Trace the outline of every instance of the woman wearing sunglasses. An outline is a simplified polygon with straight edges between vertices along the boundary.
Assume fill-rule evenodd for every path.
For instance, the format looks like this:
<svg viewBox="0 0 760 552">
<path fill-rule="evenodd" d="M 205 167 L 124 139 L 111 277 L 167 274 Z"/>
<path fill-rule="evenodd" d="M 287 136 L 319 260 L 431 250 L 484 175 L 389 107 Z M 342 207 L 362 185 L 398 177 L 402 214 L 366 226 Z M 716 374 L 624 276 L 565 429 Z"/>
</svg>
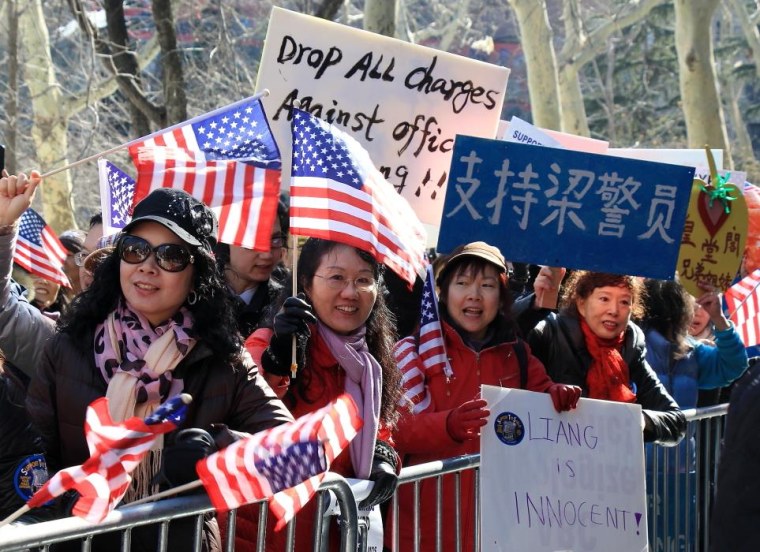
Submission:
<svg viewBox="0 0 760 552">
<path fill-rule="evenodd" d="M 210 429 L 212 424 L 225 424 L 234 430 L 255 433 L 293 419 L 261 377 L 243 347 L 232 313 L 231 300 L 211 254 L 218 230 L 214 212 L 183 191 L 162 188 L 151 193 L 135 207 L 132 220 L 124 229 L 112 252 L 96 266 L 93 284 L 72 303 L 70 311 L 60 320 L 57 333 L 44 352 L 38 376 L 31 384 L 26 405 L 44 440 L 51 471 L 83 463 L 89 456 L 83 428 L 86 408 L 96 397 L 107 396 L 112 418 L 117 422 L 133 416 L 145 417 L 168 398 L 186 392 L 194 398 L 183 427 Z M 126 502 L 155 493 L 162 452 L 173 447 L 177 431 L 167 435 L 134 472 L 132 485 L 125 498 Z M 155 549 L 155 531 L 133 531 L 132 542 L 147 549 Z M 176 538 L 191 536 L 193 531 L 177 527 L 169 538 L 173 549 L 183 549 L 184 544 Z M 216 522 L 208 519 L 204 550 L 215 543 Z"/>
<path fill-rule="evenodd" d="M 400 397 L 400 375 L 392 356 L 395 323 L 384 299 L 384 285 L 381 278 L 382 266 L 367 252 L 333 241 L 311 238 L 306 241 L 299 256 L 297 270 L 300 293 L 297 297 L 288 297 L 265 328 L 259 328 L 245 343 L 274 386 L 284 394 L 283 400 L 296 417 L 321 408 L 346 391 L 356 402 L 365 425 L 346 451 L 335 459 L 330 469 L 344 476 L 372 480 L 375 484 L 370 494 L 360 506 L 366 508 L 385 502 L 393 495 L 397 481 L 398 457 L 391 445 L 391 430 L 396 418 L 396 405 Z M 239 512 L 237 550 L 255 549 L 256 533 L 253 529 L 258 509 L 244 508 Z M 314 507 L 313 500 L 297 515 L 296 534 L 296 550 L 311 550 Z M 293 335 L 298 339 L 299 359 L 296 379 L 290 380 Z M 266 550 L 285 550 L 284 532 L 270 535 Z"/>
</svg>

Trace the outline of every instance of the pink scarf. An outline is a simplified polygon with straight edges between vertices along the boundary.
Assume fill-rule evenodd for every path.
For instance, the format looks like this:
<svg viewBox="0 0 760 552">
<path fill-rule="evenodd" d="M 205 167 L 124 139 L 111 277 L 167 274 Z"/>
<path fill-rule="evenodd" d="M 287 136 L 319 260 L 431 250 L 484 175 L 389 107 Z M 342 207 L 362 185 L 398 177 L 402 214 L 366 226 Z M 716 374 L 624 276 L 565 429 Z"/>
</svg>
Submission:
<svg viewBox="0 0 760 552">
<path fill-rule="evenodd" d="M 369 351 L 365 339 L 366 327 L 362 326 L 358 331 L 351 335 L 339 335 L 318 321 L 318 330 L 331 353 L 346 373 L 345 389 L 354 400 L 363 419 L 364 423 L 360 432 L 350 443 L 351 458 L 356 477 L 364 479 L 368 479 L 371 469 L 379 421 L 382 392 L 382 368 Z"/>
<path fill-rule="evenodd" d="M 183 307 L 172 318 L 155 328 L 140 314 L 132 310 L 124 300 L 120 300 L 117 307 L 104 322 L 96 327 L 94 342 L 95 361 L 110 389 L 112 381 L 117 374 L 124 373 L 134 378 L 134 402 L 138 405 L 145 403 L 158 405 L 170 396 L 173 386 L 173 369 L 188 354 L 195 344 L 195 340 L 192 336 L 193 319 L 190 311 Z M 135 414 L 127 412 L 127 417 Z"/>
</svg>

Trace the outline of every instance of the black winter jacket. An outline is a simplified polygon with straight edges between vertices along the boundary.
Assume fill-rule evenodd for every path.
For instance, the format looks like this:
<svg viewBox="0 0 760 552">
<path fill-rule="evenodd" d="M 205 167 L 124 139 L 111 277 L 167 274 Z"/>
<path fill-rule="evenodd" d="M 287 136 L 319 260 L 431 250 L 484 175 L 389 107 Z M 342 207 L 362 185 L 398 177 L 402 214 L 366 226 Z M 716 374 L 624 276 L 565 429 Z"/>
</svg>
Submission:
<svg viewBox="0 0 760 552">
<path fill-rule="evenodd" d="M 25 390 L 23 382 L 10 374 L 15 370 L 7 362 L 4 367 L 5 373 L 0 373 L 0 440 L 2 444 L 0 451 L 0 518 L 4 518 L 16 511 L 44 484 L 48 476 L 41 440 L 32 429 L 24 406 Z"/>
<path fill-rule="evenodd" d="M 710 531 L 710 551 L 717 552 L 728 550 L 735 552 L 747 552 L 760 550 L 760 487 L 757 475 L 760 470 L 760 440 L 757 435 L 760 424 L 760 365 L 755 364 L 735 383 L 731 393 L 719 466 L 715 500 L 713 504 Z"/>
<path fill-rule="evenodd" d="M 644 441 L 655 442 L 668 446 L 675 446 L 683 437 L 686 430 L 686 419 L 677 404 L 657 378 L 656 374 L 646 361 L 645 338 L 641 328 L 629 322 L 621 354 L 629 369 L 630 383 L 636 394 L 636 403 L 641 405 L 644 413 L 652 422 L 653 430 L 644 430 Z M 565 314 L 552 313 L 540 322 L 528 336 L 528 340 L 532 353 L 542 361 L 551 379 L 556 382 L 581 386 L 584 397 L 588 393 L 586 378 L 592 359 L 585 345 L 585 339 L 577 319 Z"/>
<path fill-rule="evenodd" d="M 87 406 L 94 400 L 106 394 L 107 384 L 95 364 L 92 335 L 82 344 L 75 344 L 70 335 L 58 332 L 46 346 L 37 374 L 30 384 L 26 404 L 32 422 L 42 437 L 50 474 L 64 467 L 82 464 L 89 456 L 83 429 Z M 175 369 L 175 377 L 184 379 L 184 391 L 193 397 L 183 426 L 165 436 L 164 448 L 171 447 L 178 430 L 191 427 L 207 429 L 214 423 L 224 423 L 231 429 L 252 434 L 293 420 L 291 414 L 270 388 L 247 353 L 238 364 L 231 365 L 216 358 L 207 346 L 199 342 L 188 355 Z M 191 517 L 171 523 L 168 549 L 177 551 L 189 549 L 193 533 Z M 156 526 L 133 531 L 133 550 L 156 550 Z M 202 550 L 221 550 L 216 520 L 210 517 L 206 520 Z M 94 541 L 93 550 L 113 550 L 118 548 L 111 535 L 106 535 Z"/>
</svg>

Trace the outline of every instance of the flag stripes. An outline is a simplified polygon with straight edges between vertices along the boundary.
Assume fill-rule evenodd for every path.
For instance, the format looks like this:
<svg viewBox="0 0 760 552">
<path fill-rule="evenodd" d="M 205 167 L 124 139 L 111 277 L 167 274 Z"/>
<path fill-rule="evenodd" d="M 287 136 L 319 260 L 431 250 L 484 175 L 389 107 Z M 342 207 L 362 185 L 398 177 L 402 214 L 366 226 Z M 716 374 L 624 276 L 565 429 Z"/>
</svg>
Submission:
<svg viewBox="0 0 760 552">
<path fill-rule="evenodd" d="M 746 347 L 760 344 L 760 294 L 758 290 L 760 286 L 760 268 L 730 287 L 724 295 L 730 316 L 743 342 Z"/>
</svg>

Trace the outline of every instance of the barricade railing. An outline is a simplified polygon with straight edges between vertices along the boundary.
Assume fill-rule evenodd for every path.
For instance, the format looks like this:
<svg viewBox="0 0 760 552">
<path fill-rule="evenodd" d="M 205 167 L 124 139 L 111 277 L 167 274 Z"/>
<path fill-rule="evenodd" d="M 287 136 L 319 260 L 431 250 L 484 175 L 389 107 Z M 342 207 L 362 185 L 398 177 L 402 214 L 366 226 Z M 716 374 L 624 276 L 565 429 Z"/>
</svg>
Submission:
<svg viewBox="0 0 760 552">
<path fill-rule="evenodd" d="M 51 545 L 69 541 L 81 540 L 80 550 L 84 552 L 91 550 L 94 538 L 109 534 L 116 535 L 119 541 L 118 549 L 127 552 L 131 547 L 133 530 L 146 526 L 157 526 L 155 551 L 176 550 L 169 539 L 169 524 L 178 520 L 192 518 L 192 546 L 187 552 L 202 551 L 202 533 L 205 515 L 214 511 L 206 494 L 166 499 L 155 502 L 133 506 L 128 505 L 111 512 L 104 521 L 94 526 L 80 518 L 72 517 L 27 525 L 17 525 L 0 528 L 0 551 L 6 552 L 27 550 L 31 548 L 47 551 Z M 339 506 L 341 513 L 339 527 L 341 537 L 340 552 L 353 552 L 357 551 L 358 525 L 357 505 L 350 487 L 343 477 L 329 472 L 321 484 L 316 499 L 321 505 L 333 495 Z M 263 551 L 266 538 L 266 505 L 262 502 L 258 526 L 257 551 Z M 234 551 L 235 544 L 234 535 L 236 523 L 236 511 L 231 511 L 228 518 L 225 551 Z M 295 520 L 283 530 L 288 532 L 285 551 L 293 550 L 296 544 L 294 536 Z M 327 550 L 317 537 L 313 539 L 313 551 Z M 317 515 L 316 520 L 315 534 L 323 528 L 323 515 Z M 324 511 L 325 507 L 318 507 L 318 512 Z"/>
<path fill-rule="evenodd" d="M 650 552 L 706 550 L 709 542 L 709 517 L 715 485 L 727 404 L 713 407 L 683 411 L 688 421 L 687 435 L 682 445 L 673 448 L 648 445 L 647 490 L 649 505 Z M 170 550 L 169 523 L 180 519 L 193 518 L 193 550 L 200 551 L 204 516 L 214 511 L 207 496 L 200 494 L 135 506 L 126 506 L 111 513 L 103 523 L 94 526 L 78 518 L 69 518 L 23 526 L 0 528 L 0 551 L 14 551 L 35 548 L 47 550 L 51 544 L 81 539 L 81 550 L 90 551 L 94 538 L 107 533 L 118 533 L 121 551 L 129 551 L 132 532 L 138 527 L 158 525 L 156 551 Z M 479 478 L 480 454 L 473 454 L 402 468 L 400 475 L 399 486 L 413 486 L 415 508 L 413 515 L 415 542 L 401 546 L 397 529 L 399 525 L 398 492 L 389 505 L 386 527 L 393 551 L 420 552 L 420 484 L 427 479 L 434 480 L 436 487 L 436 550 L 442 550 L 443 498 L 441 481 L 444 476 L 453 475 L 455 486 L 455 535 L 461 535 L 463 513 L 458 509 L 460 493 L 473 491 L 476 508 L 471 521 L 475 529 L 473 546 L 462 547 L 479 551 Z M 328 474 L 319 489 L 316 521 L 311 545 L 314 552 L 327 551 L 326 530 L 330 516 L 320 514 L 328 511 L 338 517 L 342 552 L 357 552 L 357 542 L 367 542 L 360 536 L 364 522 L 358 515 L 357 502 L 347 481 L 336 474 Z M 258 525 L 257 550 L 263 551 L 266 540 L 266 506 L 261 506 Z M 228 516 L 225 551 L 234 551 L 236 514 L 233 510 Z M 287 526 L 286 552 L 303 543 L 295 543 L 295 521 Z M 474 489 L 463 489 L 459 477 L 468 470 L 474 473 Z M 337 507 L 327 507 L 332 500 L 337 501 Z M 462 546 L 461 537 L 457 537 L 458 551 Z"/>
</svg>

